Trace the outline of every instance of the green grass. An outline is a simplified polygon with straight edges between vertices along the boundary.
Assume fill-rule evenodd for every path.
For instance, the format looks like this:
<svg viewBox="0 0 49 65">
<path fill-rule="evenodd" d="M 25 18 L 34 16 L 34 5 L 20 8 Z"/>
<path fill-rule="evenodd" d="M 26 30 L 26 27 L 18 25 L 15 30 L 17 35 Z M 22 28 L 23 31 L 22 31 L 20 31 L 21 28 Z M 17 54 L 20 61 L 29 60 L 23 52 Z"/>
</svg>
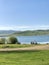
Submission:
<svg viewBox="0 0 49 65">
<path fill-rule="evenodd" d="M 44 45 L 47 45 L 47 44 L 37 44 L 37 45 L 36 44 L 0 44 L 0 50 L 1 48 L 25 48 L 25 47 L 44 46 Z M 49 44 L 48 44 L 49 45 Z"/>
<path fill-rule="evenodd" d="M 0 48 L 7 48 L 5 47 L 12 48 L 20 48 L 31 47 L 32 47 L 36 45 L 26 44 L 0 44 Z"/>
<path fill-rule="evenodd" d="M 13 52 L 0 52 L 0 65 L 49 65 L 49 50 L 44 50 L 46 51 L 42 50 L 44 51 L 38 51 L 34 50 L 36 51 L 21 51 L 17 52 L 19 51 L 15 52 L 17 51 Z"/>
</svg>

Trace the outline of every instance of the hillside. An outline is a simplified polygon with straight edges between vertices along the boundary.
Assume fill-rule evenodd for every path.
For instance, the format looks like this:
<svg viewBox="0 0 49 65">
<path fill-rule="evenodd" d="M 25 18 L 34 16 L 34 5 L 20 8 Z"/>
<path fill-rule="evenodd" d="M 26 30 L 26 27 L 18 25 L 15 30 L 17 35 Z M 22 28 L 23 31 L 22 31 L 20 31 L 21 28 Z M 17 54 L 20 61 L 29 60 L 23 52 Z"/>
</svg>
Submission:
<svg viewBox="0 0 49 65">
<path fill-rule="evenodd" d="M 27 36 L 38 35 L 49 35 L 49 30 L 37 30 L 33 31 L 21 31 L 17 33 L 16 31 L 13 35 L 20 36 Z"/>
<path fill-rule="evenodd" d="M 39 35 L 49 35 L 49 30 L 40 30 L 28 31 L 19 31 L 7 30 L 0 30 L 0 36 L 14 36 L 12 35 L 17 36 L 26 36 Z"/>
<path fill-rule="evenodd" d="M 10 30 L 0 30 L 0 36 L 7 36 L 14 33 L 16 31 Z"/>
</svg>

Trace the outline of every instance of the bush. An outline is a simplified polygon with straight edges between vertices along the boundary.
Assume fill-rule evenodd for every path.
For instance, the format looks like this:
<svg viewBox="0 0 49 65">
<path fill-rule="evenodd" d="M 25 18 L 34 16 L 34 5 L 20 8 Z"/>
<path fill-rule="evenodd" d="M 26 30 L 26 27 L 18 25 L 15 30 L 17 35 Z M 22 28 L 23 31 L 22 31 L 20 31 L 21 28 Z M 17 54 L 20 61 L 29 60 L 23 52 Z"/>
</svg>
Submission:
<svg viewBox="0 0 49 65">
<path fill-rule="evenodd" d="M 5 38 L 0 38 L 0 44 L 5 44 Z"/>
<path fill-rule="evenodd" d="M 16 37 L 15 37 L 9 37 L 9 42 L 7 43 L 16 44 L 18 41 Z"/>
<path fill-rule="evenodd" d="M 38 43 L 35 41 L 30 43 L 33 44 L 37 45 Z"/>
<path fill-rule="evenodd" d="M 36 41 L 35 45 L 39 44 L 37 43 Z"/>
<path fill-rule="evenodd" d="M 22 44 L 19 42 L 17 42 L 17 44 Z"/>
<path fill-rule="evenodd" d="M 34 44 L 34 42 L 31 42 L 31 44 Z"/>
</svg>

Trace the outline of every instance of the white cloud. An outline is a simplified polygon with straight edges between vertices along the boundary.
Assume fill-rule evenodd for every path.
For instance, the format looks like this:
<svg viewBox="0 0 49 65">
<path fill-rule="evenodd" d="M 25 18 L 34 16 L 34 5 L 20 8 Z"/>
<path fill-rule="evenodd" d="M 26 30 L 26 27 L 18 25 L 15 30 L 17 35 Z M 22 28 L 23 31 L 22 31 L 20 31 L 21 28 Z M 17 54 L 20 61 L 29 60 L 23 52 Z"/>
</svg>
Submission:
<svg viewBox="0 0 49 65">
<path fill-rule="evenodd" d="M 49 29 L 49 25 L 40 25 L 36 26 L 0 26 L 0 30 L 23 30 L 21 31 L 28 30 L 32 30 L 43 29 Z"/>
<path fill-rule="evenodd" d="M 19 30 L 29 28 L 29 26 L 0 26 L 0 30 Z"/>
</svg>

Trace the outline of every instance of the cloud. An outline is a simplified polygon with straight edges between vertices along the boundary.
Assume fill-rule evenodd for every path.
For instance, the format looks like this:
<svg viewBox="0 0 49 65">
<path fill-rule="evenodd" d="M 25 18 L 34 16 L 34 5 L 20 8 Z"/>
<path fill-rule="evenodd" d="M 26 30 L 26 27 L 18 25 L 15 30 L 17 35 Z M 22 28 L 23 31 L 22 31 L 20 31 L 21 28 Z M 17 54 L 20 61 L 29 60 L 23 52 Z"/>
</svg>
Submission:
<svg viewBox="0 0 49 65">
<path fill-rule="evenodd" d="M 29 26 L 0 26 L 0 30 L 19 30 L 29 28 Z"/>
<path fill-rule="evenodd" d="M 35 26 L 0 26 L 0 30 L 20 30 L 22 31 L 27 30 L 33 30 L 44 29 L 49 29 L 49 25 L 39 25 Z"/>
</svg>

